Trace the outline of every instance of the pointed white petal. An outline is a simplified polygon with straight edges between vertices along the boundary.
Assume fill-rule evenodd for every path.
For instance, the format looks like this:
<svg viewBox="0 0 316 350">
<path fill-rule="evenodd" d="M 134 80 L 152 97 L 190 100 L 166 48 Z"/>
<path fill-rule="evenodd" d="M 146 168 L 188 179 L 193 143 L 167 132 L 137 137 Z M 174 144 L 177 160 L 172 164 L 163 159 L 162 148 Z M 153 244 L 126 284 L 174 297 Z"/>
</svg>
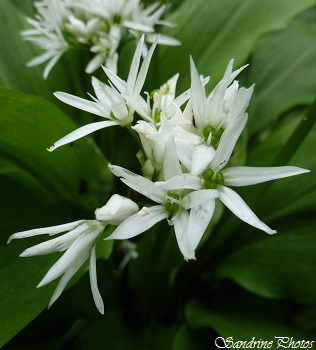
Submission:
<svg viewBox="0 0 316 350">
<path fill-rule="evenodd" d="M 166 218 L 170 215 L 165 209 L 164 205 L 156 205 L 158 206 L 153 206 L 139 212 L 133 215 L 121 223 L 115 230 L 112 235 L 105 239 L 129 239 L 136 236 L 150 228 L 160 221 Z"/>
<path fill-rule="evenodd" d="M 85 125 L 75 130 L 54 143 L 54 145 L 47 149 L 50 152 L 54 151 L 57 148 L 70 143 L 79 139 L 93 132 L 101 129 L 104 128 L 116 125 L 119 125 L 119 123 L 115 121 L 103 121 L 101 122 L 97 122 Z"/>
<path fill-rule="evenodd" d="M 114 73 L 109 69 L 103 66 L 102 67 L 102 68 L 112 83 L 117 89 L 121 94 L 127 94 L 128 96 L 127 83 L 120 78 Z"/>
<path fill-rule="evenodd" d="M 166 181 L 160 181 L 155 183 L 156 186 L 162 189 L 166 190 L 187 189 L 197 190 L 201 189 L 202 185 L 202 181 L 201 181 L 200 177 L 186 173 L 176 176 L 175 176 L 170 179 Z"/>
<path fill-rule="evenodd" d="M 188 209 L 193 208 L 197 206 L 202 206 L 206 203 L 210 201 L 212 199 L 218 198 L 219 195 L 217 190 L 213 189 L 203 189 L 198 191 L 194 191 L 188 194 L 182 199 L 181 204 L 183 208 L 187 210 Z"/>
<path fill-rule="evenodd" d="M 164 180 L 168 180 L 177 175 L 183 174 L 182 173 L 182 172 L 178 158 L 176 147 L 174 140 L 174 138 L 170 135 L 168 138 L 165 150 L 163 169 L 164 171 Z"/>
<path fill-rule="evenodd" d="M 152 33 L 154 34 L 147 34 L 146 37 L 146 42 L 151 43 L 153 43 L 158 37 L 158 44 L 161 45 L 173 46 L 177 46 L 181 45 L 181 41 L 178 40 L 169 36 L 160 34 L 156 34 Z"/>
<path fill-rule="evenodd" d="M 121 178 L 122 181 L 128 186 L 147 197 L 159 203 L 164 203 L 166 199 L 166 192 L 158 187 L 151 181 L 141 176 L 127 170 L 119 166 L 109 165 L 111 172 L 115 175 Z"/>
<path fill-rule="evenodd" d="M 232 152 L 238 139 L 246 124 L 248 117 L 246 113 L 245 113 L 228 126 L 221 137 L 219 145 L 217 149 L 214 157 L 210 165 L 211 169 L 219 171 L 219 170 L 223 169 L 229 160 Z"/>
<path fill-rule="evenodd" d="M 54 95 L 60 100 L 65 103 L 74 107 L 82 110 L 99 116 L 103 116 L 99 109 L 97 107 L 97 103 L 66 93 L 62 92 L 55 92 Z"/>
<path fill-rule="evenodd" d="M 104 63 L 105 59 L 104 55 L 102 54 L 97 54 L 90 60 L 85 69 L 85 73 L 90 74 L 94 72 L 96 70 Z"/>
<path fill-rule="evenodd" d="M 70 245 L 78 238 L 81 233 L 89 227 L 87 223 L 83 223 L 69 232 L 61 236 L 47 241 L 36 245 L 27 249 L 19 255 L 22 257 L 28 257 L 38 255 L 43 255 L 48 254 L 54 252 L 63 251 L 69 248 Z"/>
<path fill-rule="evenodd" d="M 61 54 L 58 54 L 51 59 L 47 64 L 44 69 L 43 73 L 43 77 L 45 80 L 48 76 L 50 72 L 54 66 L 60 58 L 61 57 L 63 53 L 59 53 Z"/>
<path fill-rule="evenodd" d="M 132 62 L 130 68 L 129 74 L 127 80 L 127 84 L 134 87 L 136 82 L 136 79 L 139 67 L 141 57 L 142 53 L 142 50 L 144 42 L 144 35 L 142 35 L 139 41 L 134 54 Z"/>
<path fill-rule="evenodd" d="M 205 91 L 203 85 L 202 85 L 200 77 L 196 68 L 193 60 L 191 56 L 190 57 L 191 80 L 191 98 L 193 110 L 194 117 L 196 122 L 196 125 L 199 126 L 202 121 L 205 117 L 203 114 L 204 107 L 206 106 L 206 100 Z"/>
<path fill-rule="evenodd" d="M 214 157 L 216 152 L 214 148 L 204 144 L 200 144 L 202 145 L 196 145 L 192 154 L 192 160 L 191 173 L 194 175 L 198 175 L 203 172 L 210 163 Z"/>
<path fill-rule="evenodd" d="M 88 259 L 90 252 L 91 247 L 95 242 L 100 233 L 104 230 L 104 226 L 99 223 L 98 227 L 90 227 L 90 229 L 81 234 L 69 248 L 56 263 L 52 266 L 48 272 L 39 284 L 38 287 L 40 287 L 49 283 L 63 274 L 70 269 L 79 269 L 82 264 Z"/>
<path fill-rule="evenodd" d="M 218 186 L 219 195 L 219 199 L 239 218 L 252 226 L 264 231 L 269 234 L 273 234 L 277 231 L 273 230 L 260 220 L 254 213 L 237 193 L 229 188 L 224 186 Z"/>
<path fill-rule="evenodd" d="M 21 239 L 44 234 L 53 235 L 63 232 L 72 230 L 74 228 L 86 220 L 79 220 L 77 221 L 76 221 L 65 224 L 54 226 L 47 227 L 43 228 L 33 229 L 16 233 L 10 236 L 7 243 L 9 243 L 14 239 Z"/>
<path fill-rule="evenodd" d="M 272 167 L 252 167 L 241 166 L 237 167 L 233 167 L 224 169 L 223 168 L 222 173 L 224 177 L 225 185 L 230 186 L 243 186 L 252 185 L 272 180 L 288 177 L 305 173 L 309 173 L 309 170 L 297 167 L 292 166 Z"/>
<path fill-rule="evenodd" d="M 177 214 L 172 220 L 179 248 L 184 257 L 185 260 L 194 259 L 195 261 L 195 253 L 189 242 L 188 233 L 188 229 L 189 215 L 186 211 L 180 210 Z"/>
<path fill-rule="evenodd" d="M 48 308 L 50 308 L 54 302 L 58 299 L 64 290 L 66 286 L 75 273 L 79 270 L 80 266 L 76 266 L 76 267 L 71 268 L 66 271 L 61 278 L 51 298 L 49 302 Z M 39 284 L 37 287 L 41 287 Z"/>
<path fill-rule="evenodd" d="M 188 234 L 190 245 L 194 251 L 199 243 L 206 229 L 212 218 L 214 212 L 215 206 L 215 199 L 212 199 L 200 206 L 196 206 L 191 209 L 190 214 L 188 226 Z"/>
<path fill-rule="evenodd" d="M 98 289 L 97 279 L 96 264 L 96 250 L 94 245 L 91 250 L 90 260 L 89 267 L 89 272 L 91 289 L 94 301 L 96 306 L 98 310 L 101 314 L 104 314 L 104 304 L 100 293 Z"/>
<path fill-rule="evenodd" d="M 152 45 L 147 54 L 142 64 L 138 75 L 136 81 L 134 88 L 133 94 L 131 95 L 135 96 L 139 95 L 144 83 L 148 70 L 153 53 L 157 45 L 157 39 Z"/>
</svg>

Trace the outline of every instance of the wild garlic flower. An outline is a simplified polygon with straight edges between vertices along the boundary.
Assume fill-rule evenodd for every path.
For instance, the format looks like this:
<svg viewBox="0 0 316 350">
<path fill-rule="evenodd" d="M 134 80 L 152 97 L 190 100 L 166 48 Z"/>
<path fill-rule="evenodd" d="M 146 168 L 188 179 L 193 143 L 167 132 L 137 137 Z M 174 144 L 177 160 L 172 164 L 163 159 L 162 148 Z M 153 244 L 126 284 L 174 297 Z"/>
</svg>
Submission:
<svg viewBox="0 0 316 350">
<path fill-rule="evenodd" d="M 237 193 L 227 186 L 237 187 L 257 184 L 272 180 L 293 176 L 309 172 L 308 170 L 293 166 L 273 167 L 256 167 L 238 166 L 225 168 L 230 158 L 236 142 L 244 128 L 248 118 L 241 118 L 236 120 L 230 125 L 222 136 L 218 147 L 213 158 L 205 168 L 200 170 L 200 175 L 195 176 L 201 179 L 201 189 L 214 189 L 218 191 L 218 199 L 239 218 L 249 224 L 270 234 L 277 233 L 272 229 L 260 220 Z M 168 185 L 170 190 L 177 189 L 181 186 L 177 182 L 177 176 L 172 185 Z M 208 156 L 205 154 L 204 156 L 206 160 L 199 159 L 203 165 L 208 162 Z"/>
<path fill-rule="evenodd" d="M 192 58 L 190 58 L 191 76 L 191 100 L 195 127 L 207 145 L 211 145 L 213 147 L 217 147 L 221 137 L 227 127 L 234 122 L 237 118 L 242 117 L 249 103 L 253 90 L 253 86 L 248 89 L 243 87 L 239 88 L 239 83 L 233 79 L 248 65 L 246 65 L 233 72 L 232 70 L 233 64 L 233 59 L 229 63 L 223 77 L 210 94 L 206 97 L 204 88 Z"/>
<path fill-rule="evenodd" d="M 121 167 L 109 165 L 110 170 L 124 182 L 129 187 L 153 201 L 158 205 L 145 206 L 137 213 L 131 216 L 120 224 L 111 235 L 106 239 L 128 239 L 134 237 L 147 230 L 162 220 L 167 219 L 169 224 L 174 226 L 175 233 L 180 250 L 186 260 L 191 259 L 195 259 L 195 250 L 204 232 L 212 217 L 215 207 L 215 200 L 218 196 L 217 190 L 211 189 L 206 189 L 198 190 L 201 186 L 201 180 L 189 174 L 183 174 L 178 159 L 173 139 L 170 136 L 165 154 L 164 174 L 165 182 L 153 182 L 141 176 L 131 172 Z M 174 181 L 175 179 L 177 189 L 169 190 L 175 186 Z"/>
<path fill-rule="evenodd" d="M 70 280 L 85 262 L 89 259 L 89 274 L 92 293 L 95 304 L 100 313 L 104 314 L 104 306 L 102 298 L 98 289 L 96 270 L 96 246 L 105 228 L 109 224 L 113 224 L 117 225 L 139 210 L 138 206 L 130 199 L 117 195 L 113 195 L 109 200 L 106 205 L 96 211 L 97 220 L 81 220 L 61 225 L 24 231 L 13 234 L 8 241 L 9 244 L 13 239 L 19 239 L 46 234 L 50 236 L 54 236 L 60 233 L 67 232 L 62 235 L 29 248 L 20 254 L 21 257 L 27 257 L 39 255 L 43 255 L 55 252 L 65 252 L 61 257 L 49 270 L 37 287 L 41 287 L 60 277 L 60 280 L 49 302 L 49 307 L 57 300 Z"/>
<path fill-rule="evenodd" d="M 103 68 L 110 81 L 110 87 L 92 76 L 92 83 L 96 97 L 92 97 L 93 101 L 88 100 L 63 92 L 57 92 L 54 94 L 59 100 L 72 106 L 104 118 L 108 120 L 85 125 L 65 136 L 48 149 L 50 152 L 59 147 L 74 141 L 100 129 L 117 125 L 122 126 L 126 126 L 131 124 L 133 120 L 135 109 L 142 109 L 141 104 L 146 105 L 145 101 L 141 98 L 140 93 L 144 83 L 153 53 L 157 44 L 157 41 L 152 45 L 140 67 L 141 54 L 144 43 L 144 36 L 142 36 L 138 44 L 133 58 L 128 76 L 125 82 L 118 76 L 108 69 Z"/>
<path fill-rule="evenodd" d="M 160 19 L 167 6 L 155 3 L 145 8 L 138 0 L 82 0 L 78 1 L 68 0 L 39 0 L 34 3 L 37 11 L 35 19 L 28 19 L 28 23 L 34 28 L 21 31 L 24 39 L 33 43 L 45 52 L 30 61 L 27 66 L 35 66 L 48 61 L 44 71 L 44 78 L 46 78 L 63 53 L 73 48 L 90 51 L 93 56 L 86 67 L 86 73 L 92 73 L 102 65 L 104 65 L 115 73 L 117 72 L 118 53 L 122 43 L 134 37 L 138 40 L 144 33 L 146 42 L 152 43 L 156 40 L 158 35 L 155 31 L 155 25 L 162 25 L 173 26 L 168 22 Z M 167 36 L 161 35 L 159 43 L 172 46 L 179 45 L 179 41 Z M 146 43 L 141 52 L 144 57 L 147 53 L 147 48 Z"/>
</svg>

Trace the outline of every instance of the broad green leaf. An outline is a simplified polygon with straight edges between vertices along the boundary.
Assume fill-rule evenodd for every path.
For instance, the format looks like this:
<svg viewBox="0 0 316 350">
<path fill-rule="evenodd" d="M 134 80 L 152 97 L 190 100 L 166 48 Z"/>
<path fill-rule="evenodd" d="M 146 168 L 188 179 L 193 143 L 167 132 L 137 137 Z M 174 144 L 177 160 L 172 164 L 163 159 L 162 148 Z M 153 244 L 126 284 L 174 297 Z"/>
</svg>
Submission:
<svg viewBox="0 0 316 350">
<path fill-rule="evenodd" d="M 250 294 L 241 293 L 235 290 L 234 294 L 228 291 L 224 291 L 219 298 L 213 298 L 213 307 L 207 307 L 194 303 L 190 303 L 186 308 L 186 317 L 189 324 L 193 329 L 207 328 L 211 328 L 216 330 L 219 336 L 225 339 L 229 337 L 232 338 L 233 342 L 242 341 L 261 340 L 273 343 L 272 349 L 276 349 L 278 340 L 274 337 L 283 337 L 287 336 L 292 337 L 296 340 L 312 340 L 313 333 L 297 329 L 290 325 L 286 324 L 282 315 L 281 310 L 277 304 L 254 296 Z M 215 345 L 215 340 L 219 347 L 224 345 L 224 340 L 213 336 L 210 340 L 210 344 Z"/>
<path fill-rule="evenodd" d="M 282 0 L 278 1 L 270 0 L 263 1 L 251 0 L 247 1 L 231 0 L 199 0 L 193 1 L 187 0 L 177 11 L 167 19 L 176 24 L 176 28 L 168 29 L 168 34 L 181 40 L 182 46 L 173 48 L 161 48 L 161 74 L 164 81 L 168 79 L 177 72 L 181 74 L 182 89 L 188 89 L 190 80 L 189 75 L 189 55 L 192 55 L 201 74 L 212 76 L 210 86 L 214 86 L 221 77 L 228 62 L 231 58 L 235 58 L 235 68 L 244 64 L 253 50 L 259 38 L 267 32 L 285 27 L 290 19 L 302 11 L 316 4 L 315 0 L 298 1 L 294 0 Z"/>
<path fill-rule="evenodd" d="M 218 268 L 218 275 L 222 277 L 230 278 L 247 289 L 262 296 L 270 298 L 278 298 L 294 300 L 304 303 L 316 304 L 316 284 L 312 277 L 316 272 L 316 258 L 315 254 L 316 244 L 315 230 L 316 226 L 312 213 L 311 217 L 292 218 L 290 217 L 282 224 L 278 223 L 279 233 L 248 245 L 241 248 L 224 259 L 220 264 Z"/>
<path fill-rule="evenodd" d="M 255 133 L 268 126 L 282 113 L 297 105 L 308 105 L 314 100 L 316 89 L 316 82 L 312 73 L 316 70 L 316 44 L 315 40 L 316 32 L 316 22 L 303 22 L 296 20 L 287 28 L 264 36 L 255 49 L 251 62 L 249 80 L 256 84 L 254 93 L 250 104 L 249 111 L 250 118 L 249 121 L 250 132 Z"/>
<path fill-rule="evenodd" d="M 14 163 L 28 173 L 34 178 L 34 182 L 39 182 L 53 197 L 75 203 L 79 203 L 83 206 L 92 210 L 98 205 L 103 204 L 107 195 L 111 188 L 111 181 L 112 177 L 107 167 L 107 163 L 93 143 L 87 138 L 50 153 L 46 149 L 60 138 L 76 128 L 76 125 L 54 106 L 43 99 L 2 88 L 0 92 L 0 102 L 1 106 L 0 117 L 1 122 L 0 135 L 0 154 L 9 161 Z"/>
</svg>

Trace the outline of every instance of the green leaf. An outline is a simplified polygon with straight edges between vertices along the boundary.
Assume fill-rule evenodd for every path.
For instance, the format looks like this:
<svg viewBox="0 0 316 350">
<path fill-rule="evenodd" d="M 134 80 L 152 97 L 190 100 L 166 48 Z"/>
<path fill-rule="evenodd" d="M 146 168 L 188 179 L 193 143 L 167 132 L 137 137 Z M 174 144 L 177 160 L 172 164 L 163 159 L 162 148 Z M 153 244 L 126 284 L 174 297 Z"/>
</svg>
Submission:
<svg viewBox="0 0 316 350">
<path fill-rule="evenodd" d="M 1 326 L 0 333 L 0 348 L 42 311 L 47 307 L 48 301 L 56 284 L 51 284 L 43 288 L 37 289 L 36 286 L 55 261 L 56 256 L 52 255 L 44 257 L 37 257 L 26 259 L 18 257 L 18 253 L 20 253 L 32 244 L 29 239 L 26 241 L 22 240 L 13 244 L 0 246 L 0 260 L 1 266 L 0 277 L 2 282 L 0 289 L 0 322 Z M 34 243 L 36 240 L 30 240 Z"/>
<path fill-rule="evenodd" d="M 97 206 L 104 203 L 105 199 L 111 188 L 112 175 L 108 169 L 106 161 L 91 140 L 87 138 L 66 146 L 52 153 L 47 152 L 46 148 L 50 146 L 60 138 L 76 128 L 76 125 L 72 122 L 61 112 L 55 106 L 40 98 L 7 89 L 0 88 L 0 103 L 2 107 L 0 113 L 1 126 L 0 133 L 0 155 L 24 170 L 33 178 L 33 182 L 39 183 L 52 197 L 79 204 L 91 210 Z"/>
<path fill-rule="evenodd" d="M 164 81 L 170 78 L 176 72 L 180 72 L 181 89 L 188 89 L 190 80 L 189 69 L 189 55 L 191 54 L 200 73 L 206 75 L 211 75 L 210 87 L 215 85 L 223 74 L 228 62 L 231 58 L 235 58 L 235 67 L 238 67 L 246 61 L 253 50 L 259 38 L 267 32 L 285 27 L 291 18 L 307 8 L 315 4 L 315 0 L 298 1 L 294 0 L 282 0 L 278 1 L 270 0 L 263 1 L 251 0 L 247 1 L 231 0 L 217 0 L 211 1 L 199 0 L 193 1 L 187 0 L 177 11 L 167 19 L 176 24 L 176 28 L 168 29 L 166 33 L 182 41 L 182 45 L 174 48 L 161 48 L 161 74 Z"/>
<path fill-rule="evenodd" d="M 219 276 L 229 278 L 233 280 L 247 289 L 259 295 L 270 298 L 281 298 L 298 301 L 304 303 L 316 304 L 316 283 L 312 277 L 316 272 L 316 259 L 315 255 L 316 243 L 316 239 L 315 232 L 316 226 L 312 216 L 310 217 L 288 217 L 282 226 L 279 221 L 278 228 L 280 233 L 266 238 L 243 247 L 223 260 L 220 264 L 217 271 Z"/>
<path fill-rule="evenodd" d="M 249 110 L 250 117 L 249 122 L 250 132 L 255 133 L 268 126 L 282 113 L 297 105 L 306 105 L 311 104 L 315 97 L 316 86 L 316 82 L 312 73 L 316 70 L 316 44 L 315 40 L 316 32 L 316 22 L 303 22 L 296 20 L 286 29 L 266 35 L 258 44 L 254 51 L 251 62 L 249 80 L 256 84 Z"/>
<path fill-rule="evenodd" d="M 215 329 L 219 335 L 225 339 L 229 337 L 233 338 L 233 342 L 242 341 L 251 341 L 254 337 L 257 341 L 261 339 L 274 344 L 272 348 L 276 348 L 277 342 L 276 336 L 284 336 L 294 337 L 295 340 L 310 339 L 313 335 L 313 333 L 298 329 L 286 324 L 282 315 L 281 309 L 278 304 L 257 297 L 250 294 L 235 290 L 233 294 L 231 289 L 223 292 L 221 296 L 213 299 L 213 307 L 206 307 L 196 303 L 190 303 L 186 308 L 186 317 L 189 324 L 194 330 L 204 328 L 204 327 Z M 223 339 L 217 339 L 217 345 L 223 346 Z M 210 339 L 210 344 L 215 344 L 216 336 Z"/>
</svg>

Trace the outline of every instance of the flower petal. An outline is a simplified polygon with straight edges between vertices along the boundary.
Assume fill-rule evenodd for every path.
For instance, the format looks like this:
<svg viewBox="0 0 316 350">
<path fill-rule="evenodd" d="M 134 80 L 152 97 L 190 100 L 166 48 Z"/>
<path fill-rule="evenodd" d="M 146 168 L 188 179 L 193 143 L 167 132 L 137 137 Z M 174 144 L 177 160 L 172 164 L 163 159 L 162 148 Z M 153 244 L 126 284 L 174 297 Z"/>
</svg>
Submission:
<svg viewBox="0 0 316 350">
<path fill-rule="evenodd" d="M 102 122 L 97 122 L 85 125 L 75 130 L 54 143 L 54 145 L 47 149 L 50 153 L 51 152 L 60 147 L 67 144 L 77 140 L 93 132 L 101 129 L 104 128 L 116 125 L 119 125 L 119 123 L 115 121 L 100 121 Z"/>
<path fill-rule="evenodd" d="M 72 269 L 80 268 L 84 262 L 88 259 L 90 252 L 91 247 L 95 242 L 100 233 L 104 230 L 104 226 L 99 223 L 98 227 L 92 226 L 87 230 L 81 234 L 69 248 L 62 256 L 50 269 L 39 284 L 38 287 L 40 287 L 49 283 L 60 276 L 64 274 L 67 270 Z"/>
<path fill-rule="evenodd" d="M 233 167 L 224 169 L 223 168 L 222 173 L 224 177 L 225 185 L 230 186 L 243 186 L 252 185 L 272 180 L 288 177 L 305 173 L 309 173 L 309 170 L 297 167 L 292 166 L 272 167 L 252 167 L 241 166 L 237 167 Z"/>
<path fill-rule="evenodd" d="M 172 222 L 174 226 L 175 233 L 177 240 L 179 248 L 184 257 L 185 260 L 194 259 L 195 261 L 195 253 L 193 248 L 191 247 L 188 236 L 188 228 L 189 216 L 188 212 L 182 210 L 178 212 L 178 213 L 173 219 L 172 217 Z"/>
<path fill-rule="evenodd" d="M 191 173 L 194 175 L 199 175 L 208 166 L 214 157 L 216 152 L 214 148 L 206 145 L 204 144 L 200 144 L 202 145 L 196 145 L 192 154 L 192 160 Z"/>
<path fill-rule="evenodd" d="M 64 273 L 59 282 L 49 302 L 48 308 L 50 308 L 52 305 L 60 296 L 68 283 L 73 276 L 79 269 L 81 265 L 78 265 L 78 266 L 70 268 Z M 36 286 L 39 287 L 40 287 L 40 285 Z"/>
<path fill-rule="evenodd" d="M 203 189 L 198 191 L 194 191 L 188 194 L 182 199 L 181 204 L 183 208 L 187 210 L 188 209 L 193 208 L 197 206 L 202 206 L 208 202 L 212 199 L 218 198 L 219 195 L 217 190 L 213 189 Z"/>
<path fill-rule="evenodd" d="M 103 116 L 99 109 L 97 107 L 97 103 L 66 93 L 62 92 L 55 92 L 54 94 L 56 98 L 57 98 L 61 101 L 69 105 L 82 110 L 102 117 Z"/>
<path fill-rule="evenodd" d="M 206 229 L 212 218 L 215 208 L 215 199 L 212 199 L 200 206 L 196 206 L 191 209 L 190 214 L 188 226 L 188 236 L 190 245 L 194 251 L 199 243 Z"/>
<path fill-rule="evenodd" d="M 151 181 L 141 176 L 127 170 L 119 166 L 109 165 L 109 167 L 113 174 L 121 178 L 122 181 L 128 186 L 147 197 L 159 203 L 164 203 L 166 199 L 166 192 L 158 187 Z"/>
<path fill-rule="evenodd" d="M 117 225 L 119 224 L 130 216 L 134 214 L 139 211 L 138 205 L 130 199 L 119 195 L 118 194 L 114 194 L 103 207 L 99 208 L 95 210 L 96 219 L 99 220 L 104 221 L 111 225 Z"/>
<path fill-rule="evenodd" d="M 191 56 L 190 58 L 191 82 L 191 98 L 194 116 L 197 125 L 199 126 L 202 121 L 203 116 L 204 112 L 203 108 L 206 106 L 206 97 L 204 88 L 197 70 L 193 60 Z"/>
<path fill-rule="evenodd" d="M 97 308 L 101 314 L 104 314 L 104 304 L 100 293 L 98 289 L 97 279 L 96 264 L 96 249 L 94 245 L 91 250 L 90 260 L 89 267 L 89 272 L 91 289 L 94 301 Z"/>
<path fill-rule="evenodd" d="M 133 215 L 121 223 L 115 230 L 106 240 L 113 239 L 128 239 L 134 237 L 147 230 L 153 226 L 160 221 L 168 217 L 171 213 L 168 213 L 163 205 L 151 206 L 153 207 L 146 208 L 146 211 L 142 210 L 139 212 Z"/>
<path fill-rule="evenodd" d="M 27 249 L 19 255 L 22 257 L 28 257 L 38 255 L 43 255 L 48 254 L 54 252 L 63 251 L 69 248 L 72 243 L 79 237 L 79 235 L 89 227 L 87 223 L 83 223 L 69 232 L 61 236 L 36 245 Z"/>
<path fill-rule="evenodd" d="M 260 220 L 253 212 L 243 200 L 236 192 L 225 186 L 218 186 L 219 195 L 219 199 L 239 218 L 252 226 L 264 231 L 269 234 L 273 234 L 277 231 L 273 230 Z"/>
<path fill-rule="evenodd" d="M 60 225 L 41 228 L 33 229 L 16 233 L 10 236 L 7 243 L 10 243 L 13 239 L 17 239 L 26 238 L 30 237 L 44 234 L 53 235 L 63 232 L 72 230 L 74 228 L 86 220 L 79 220 L 77 221 L 72 222 L 65 224 Z"/>
<path fill-rule="evenodd" d="M 172 177 L 172 178 L 166 181 L 160 181 L 155 183 L 156 186 L 164 190 L 186 189 L 190 189 L 197 190 L 201 189 L 202 185 L 201 179 L 198 176 L 192 175 L 188 173 L 185 173 L 180 175 Z"/>
<path fill-rule="evenodd" d="M 219 171 L 225 167 L 231 156 L 233 150 L 238 139 L 246 124 L 248 117 L 246 113 L 241 116 L 235 120 L 227 127 L 222 136 L 218 147 L 215 153 L 215 155 L 210 165 L 211 169 Z"/>
<path fill-rule="evenodd" d="M 182 174 L 182 173 L 176 149 L 174 138 L 170 135 L 168 138 L 165 150 L 164 159 L 164 163 L 163 167 L 164 173 L 164 180 L 168 180 L 175 176 Z"/>
</svg>

